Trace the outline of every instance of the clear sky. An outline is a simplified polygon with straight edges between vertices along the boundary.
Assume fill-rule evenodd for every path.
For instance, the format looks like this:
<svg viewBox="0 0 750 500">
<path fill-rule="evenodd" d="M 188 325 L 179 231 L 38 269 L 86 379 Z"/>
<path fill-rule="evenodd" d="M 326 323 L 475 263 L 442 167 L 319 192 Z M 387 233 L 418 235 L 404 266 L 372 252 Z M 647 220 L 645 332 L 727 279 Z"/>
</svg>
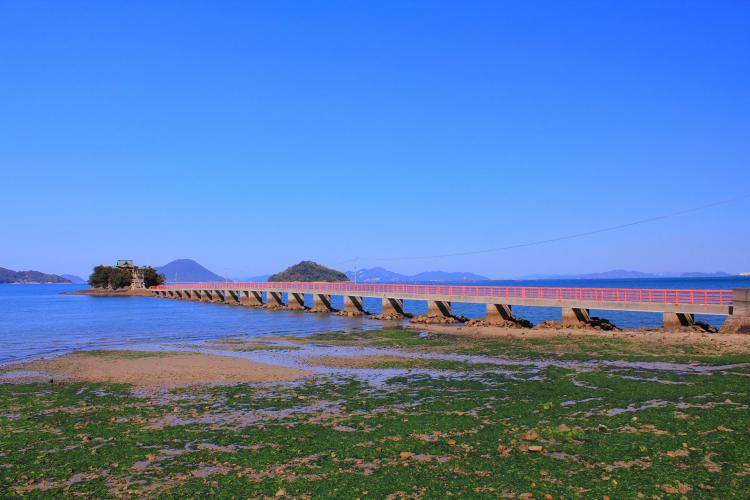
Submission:
<svg viewBox="0 0 750 500">
<path fill-rule="evenodd" d="M 2 184 L 0 267 L 86 275 L 94 265 L 131 257 L 141 264 L 161 265 L 175 258 L 193 258 L 218 273 L 239 276 L 269 273 L 306 258 L 346 270 L 355 256 L 360 268 L 378 265 L 403 273 L 440 269 L 507 277 L 539 273 L 579 273 L 621 268 L 649 271 L 750 271 L 750 199 L 606 233 L 532 247 L 471 255 L 421 259 L 416 257 L 501 247 L 598 229 L 750 194 L 750 1 L 441 2 L 416 1 L 48 2 L 0 1 L 0 164 Z"/>
</svg>

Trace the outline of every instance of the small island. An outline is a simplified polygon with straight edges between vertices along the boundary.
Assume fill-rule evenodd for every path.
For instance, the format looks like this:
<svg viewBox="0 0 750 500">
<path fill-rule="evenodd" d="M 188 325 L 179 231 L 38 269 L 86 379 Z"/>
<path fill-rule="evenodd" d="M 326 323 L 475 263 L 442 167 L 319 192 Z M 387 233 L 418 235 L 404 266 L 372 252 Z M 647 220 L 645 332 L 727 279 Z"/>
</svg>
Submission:
<svg viewBox="0 0 750 500">
<path fill-rule="evenodd" d="M 268 280 L 270 282 L 336 282 L 349 281 L 349 278 L 344 273 L 324 266 L 312 261 L 303 261 L 288 268 L 281 272 L 271 275 Z"/>
<path fill-rule="evenodd" d="M 14 271 L 4 268 L 0 268 L 0 283 L 7 284 L 71 284 L 70 280 L 58 275 L 42 273 L 42 272 L 30 270 L 28 271 Z"/>
<path fill-rule="evenodd" d="M 116 266 L 97 265 L 88 279 L 88 283 L 92 288 L 68 293 L 70 294 L 108 296 L 117 296 L 136 295 L 151 296 L 148 287 L 164 284 L 166 278 L 151 266 L 135 266 L 131 260 L 119 260 Z"/>
</svg>

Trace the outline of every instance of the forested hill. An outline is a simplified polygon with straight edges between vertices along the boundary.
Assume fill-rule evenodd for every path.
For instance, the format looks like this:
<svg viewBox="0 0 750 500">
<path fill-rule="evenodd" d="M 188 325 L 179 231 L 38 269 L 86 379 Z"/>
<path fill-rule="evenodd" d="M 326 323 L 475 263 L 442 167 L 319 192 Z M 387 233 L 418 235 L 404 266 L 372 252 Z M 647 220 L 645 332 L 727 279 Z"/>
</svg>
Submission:
<svg viewBox="0 0 750 500">
<path fill-rule="evenodd" d="M 283 282 L 294 281 L 313 282 L 322 281 L 326 282 L 345 281 L 349 281 L 349 278 L 342 272 L 332 269 L 326 267 L 311 261 L 303 261 L 288 268 L 282 272 L 270 276 L 268 282 Z"/>
<path fill-rule="evenodd" d="M 38 271 L 14 271 L 4 268 L 0 268 L 0 283 L 29 284 L 34 284 L 41 283 L 45 284 L 52 283 L 71 283 L 71 281 L 63 277 L 56 275 L 43 273 Z"/>
</svg>

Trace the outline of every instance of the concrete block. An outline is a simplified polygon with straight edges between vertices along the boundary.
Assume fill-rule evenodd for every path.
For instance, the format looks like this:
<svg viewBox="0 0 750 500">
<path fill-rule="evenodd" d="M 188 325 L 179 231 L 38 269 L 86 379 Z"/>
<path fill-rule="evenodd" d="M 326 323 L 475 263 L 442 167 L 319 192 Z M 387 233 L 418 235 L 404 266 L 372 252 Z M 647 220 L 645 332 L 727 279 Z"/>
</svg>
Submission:
<svg viewBox="0 0 750 500">
<path fill-rule="evenodd" d="M 297 293 L 289 292 L 287 300 L 287 308 L 294 310 L 305 310 L 304 293 Z"/>
<path fill-rule="evenodd" d="M 387 298 L 382 298 L 382 315 L 400 316 L 404 316 L 404 304 L 403 299 Z"/>
<path fill-rule="evenodd" d="M 224 295 L 224 301 L 226 304 L 233 305 L 238 305 L 239 303 L 238 292 L 234 290 L 225 290 Z"/>
<path fill-rule="evenodd" d="M 343 312 L 352 315 L 360 315 L 364 314 L 364 311 L 362 301 L 362 297 L 356 296 L 346 296 L 346 294 L 343 298 Z"/>
<path fill-rule="evenodd" d="M 694 315 L 687 313 L 675 313 L 667 312 L 662 316 L 664 317 L 663 321 L 664 329 L 678 329 L 682 327 L 690 326 L 694 324 Z"/>
<path fill-rule="evenodd" d="M 513 315 L 511 306 L 507 304 L 486 304 L 486 320 L 490 322 L 513 321 L 517 321 Z"/>
<path fill-rule="evenodd" d="M 428 309 L 427 316 L 434 316 L 451 317 L 451 306 L 450 302 L 440 301 L 428 301 Z"/>
<path fill-rule="evenodd" d="M 324 310 L 332 311 L 333 309 L 331 305 L 330 298 L 332 296 L 325 294 L 313 294 L 313 307 L 312 309 L 317 311 Z"/>
<path fill-rule="evenodd" d="M 263 306 L 262 292 L 258 291 L 240 291 L 240 304 L 244 306 Z"/>
<path fill-rule="evenodd" d="M 266 291 L 266 305 L 270 307 L 274 307 L 283 306 L 282 296 L 282 292 L 278 291 Z"/>
<path fill-rule="evenodd" d="M 562 308 L 562 323 L 564 327 L 577 327 L 590 322 L 589 310 L 581 308 Z"/>
</svg>

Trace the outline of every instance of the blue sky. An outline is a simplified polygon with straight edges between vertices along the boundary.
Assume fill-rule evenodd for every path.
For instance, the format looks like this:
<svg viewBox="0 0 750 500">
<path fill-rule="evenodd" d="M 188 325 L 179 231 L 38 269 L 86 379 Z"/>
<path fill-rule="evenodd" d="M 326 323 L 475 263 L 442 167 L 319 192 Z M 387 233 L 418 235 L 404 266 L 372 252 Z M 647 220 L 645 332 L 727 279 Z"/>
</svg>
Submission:
<svg viewBox="0 0 750 500">
<path fill-rule="evenodd" d="M 750 2 L 33 2 L 0 2 L 0 166 L 3 182 L 1 267 L 86 274 L 94 265 L 125 257 L 156 266 L 177 258 L 193 258 L 220 274 L 242 276 L 272 272 L 305 258 L 347 269 L 355 256 L 360 267 L 383 266 L 405 274 L 434 269 L 472 271 L 493 277 L 602 271 L 618 267 L 648 271 L 750 271 L 749 199 L 626 229 L 534 247 L 446 258 L 412 258 L 506 246 L 620 224 L 749 194 L 750 166 Z"/>
</svg>

